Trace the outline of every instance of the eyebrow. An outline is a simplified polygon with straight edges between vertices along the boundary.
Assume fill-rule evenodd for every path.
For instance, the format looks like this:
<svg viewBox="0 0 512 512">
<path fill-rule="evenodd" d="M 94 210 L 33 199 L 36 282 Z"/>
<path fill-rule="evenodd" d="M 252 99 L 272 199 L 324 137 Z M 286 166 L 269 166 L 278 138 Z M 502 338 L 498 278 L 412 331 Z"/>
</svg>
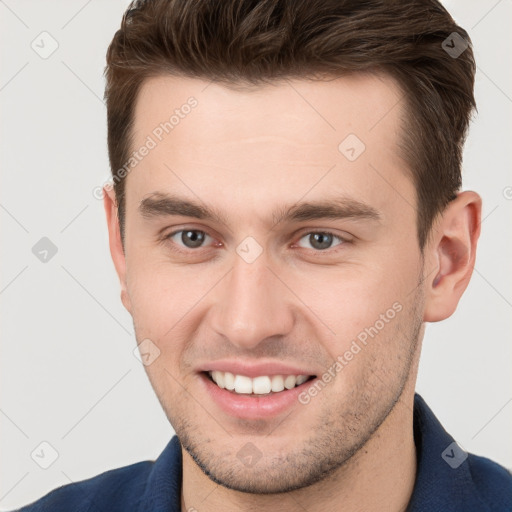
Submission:
<svg viewBox="0 0 512 512">
<path fill-rule="evenodd" d="M 273 212 L 272 217 L 274 225 L 283 222 L 296 222 L 325 219 L 358 219 L 376 221 L 381 221 L 381 215 L 376 209 L 369 205 L 354 199 L 346 197 L 310 202 L 304 202 L 280 207 Z M 144 218 L 149 219 L 176 215 L 214 221 L 220 224 L 229 225 L 227 217 L 217 209 L 180 197 L 160 192 L 154 192 L 140 202 L 138 210 Z"/>
</svg>

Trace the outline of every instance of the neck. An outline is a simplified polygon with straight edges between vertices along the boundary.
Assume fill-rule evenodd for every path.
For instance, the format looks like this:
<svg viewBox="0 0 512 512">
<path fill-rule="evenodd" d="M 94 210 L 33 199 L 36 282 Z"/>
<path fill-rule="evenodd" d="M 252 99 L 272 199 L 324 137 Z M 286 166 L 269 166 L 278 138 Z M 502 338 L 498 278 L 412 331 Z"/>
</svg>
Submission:
<svg viewBox="0 0 512 512">
<path fill-rule="evenodd" d="M 183 450 L 183 466 L 182 511 L 206 509 L 211 512 L 232 512 L 271 509 L 282 511 L 296 511 L 298 503 L 307 512 L 322 512 L 339 511 L 342 503 L 344 511 L 364 512 L 375 512 L 384 510 L 405 511 L 413 491 L 416 473 L 416 453 L 413 431 L 413 409 L 414 389 L 408 389 L 407 385 L 400 399 L 386 419 L 366 444 L 343 466 L 323 480 L 311 486 L 284 494 L 258 495 L 243 493 L 224 488 L 210 480 L 200 469 L 185 450 Z"/>
</svg>

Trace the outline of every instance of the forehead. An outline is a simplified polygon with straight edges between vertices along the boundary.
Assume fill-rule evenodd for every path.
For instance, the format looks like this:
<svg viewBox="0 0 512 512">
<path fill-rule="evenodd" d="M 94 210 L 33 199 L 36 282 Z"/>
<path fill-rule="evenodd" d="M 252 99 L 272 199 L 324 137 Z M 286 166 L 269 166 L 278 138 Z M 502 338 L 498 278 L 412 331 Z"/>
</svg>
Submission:
<svg viewBox="0 0 512 512">
<path fill-rule="evenodd" d="M 312 142 L 327 144 L 334 143 L 352 128 L 361 138 L 370 139 L 373 131 L 380 137 L 390 134 L 388 128 L 399 120 L 403 93 L 397 83 L 388 75 L 359 73 L 327 80 L 283 80 L 257 87 L 226 86 L 218 83 L 185 77 L 161 76 L 148 79 L 143 83 L 136 101 L 133 133 L 135 141 L 142 136 L 153 131 L 160 123 L 170 120 L 174 112 L 178 115 L 171 122 L 174 131 L 182 131 L 193 123 L 196 134 L 199 127 L 204 129 L 195 137 L 207 143 L 222 143 L 233 137 L 240 139 L 241 135 L 289 138 L 288 142 L 302 143 L 308 145 Z M 198 105 L 190 109 L 185 105 L 195 100 Z M 186 123 L 181 123 L 188 117 L 192 118 Z M 209 124 L 214 121 L 218 121 L 214 127 Z"/>
<path fill-rule="evenodd" d="M 399 146 L 403 95 L 397 84 L 388 76 L 358 74 L 322 81 L 300 80 L 285 80 L 256 88 L 241 90 L 198 79 L 165 76 L 148 79 L 140 89 L 135 108 L 132 144 L 133 152 L 144 153 L 130 169 L 127 181 L 127 196 L 135 208 L 143 197 L 156 191 L 176 193 L 177 189 L 188 197 L 197 196 L 206 201 L 211 197 L 218 204 L 225 200 L 241 208 L 256 207 L 258 203 L 297 200 L 307 194 L 341 193 L 379 202 L 389 201 L 403 187 L 402 193 L 410 195 L 411 184 L 406 177 L 405 165 L 399 156 Z M 385 190 L 383 177 L 394 184 L 390 190 Z"/>
</svg>

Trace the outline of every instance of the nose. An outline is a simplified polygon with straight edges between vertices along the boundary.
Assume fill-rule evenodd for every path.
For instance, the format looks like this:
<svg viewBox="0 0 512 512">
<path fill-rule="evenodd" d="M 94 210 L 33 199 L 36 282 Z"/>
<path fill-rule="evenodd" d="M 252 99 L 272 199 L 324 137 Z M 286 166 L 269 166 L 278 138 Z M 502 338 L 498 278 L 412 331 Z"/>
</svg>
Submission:
<svg viewBox="0 0 512 512">
<path fill-rule="evenodd" d="M 237 347 L 248 350 L 253 349 L 261 342 L 273 336 L 283 336 L 290 333 L 294 324 L 293 306 L 290 302 L 290 293 L 280 279 L 276 276 L 277 272 L 270 269 L 263 254 L 254 262 L 248 263 L 236 255 L 233 268 L 218 287 L 216 301 L 210 312 L 211 325 L 215 332 L 222 336 Z"/>
</svg>

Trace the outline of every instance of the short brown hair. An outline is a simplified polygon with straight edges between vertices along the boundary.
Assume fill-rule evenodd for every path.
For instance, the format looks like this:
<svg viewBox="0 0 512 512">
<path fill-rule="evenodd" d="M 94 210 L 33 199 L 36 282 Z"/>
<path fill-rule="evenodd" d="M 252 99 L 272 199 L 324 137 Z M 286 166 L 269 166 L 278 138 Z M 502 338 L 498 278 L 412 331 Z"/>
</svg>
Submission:
<svg viewBox="0 0 512 512">
<path fill-rule="evenodd" d="M 295 78 L 309 79 L 325 75 L 335 77 L 354 72 L 383 72 L 397 80 L 405 96 L 406 112 L 400 146 L 417 192 L 418 245 L 423 249 L 435 218 L 455 196 L 461 185 L 462 150 L 475 101 L 473 93 L 475 64 L 469 37 L 437 0 L 134 0 L 128 7 L 107 52 L 105 100 L 107 107 L 109 157 L 113 178 L 129 159 L 135 104 L 142 83 L 149 77 L 169 75 L 206 79 L 233 86 L 256 86 L 282 79 Z M 124 244 L 125 196 L 125 179 L 114 179 L 119 222 Z M 449 52 L 456 42 L 466 49 L 459 55 Z"/>
</svg>

